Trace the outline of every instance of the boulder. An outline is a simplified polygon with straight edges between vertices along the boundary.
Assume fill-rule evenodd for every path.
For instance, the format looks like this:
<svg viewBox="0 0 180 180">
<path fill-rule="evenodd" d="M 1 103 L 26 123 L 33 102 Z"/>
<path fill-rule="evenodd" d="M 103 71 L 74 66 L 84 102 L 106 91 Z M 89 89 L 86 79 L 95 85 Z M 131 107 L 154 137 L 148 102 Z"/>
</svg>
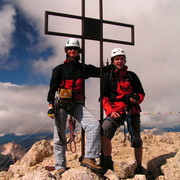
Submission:
<svg viewBox="0 0 180 180">
<path fill-rule="evenodd" d="M 162 166 L 161 165 L 161 169 L 164 175 L 165 179 L 166 180 L 179 180 L 180 178 L 180 151 L 178 151 L 176 155 L 175 156 L 175 157 L 168 159 L 167 160 L 166 164 Z"/>
</svg>

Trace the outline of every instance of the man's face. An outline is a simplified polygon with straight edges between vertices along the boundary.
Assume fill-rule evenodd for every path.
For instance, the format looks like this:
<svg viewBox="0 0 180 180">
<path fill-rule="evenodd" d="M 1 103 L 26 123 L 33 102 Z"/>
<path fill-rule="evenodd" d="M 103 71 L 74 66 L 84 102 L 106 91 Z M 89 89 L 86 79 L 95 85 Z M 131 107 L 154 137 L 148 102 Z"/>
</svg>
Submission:
<svg viewBox="0 0 180 180">
<path fill-rule="evenodd" d="M 116 69 L 120 70 L 124 68 L 126 62 L 125 57 L 126 56 L 118 55 L 120 56 L 115 56 L 113 61 L 113 65 L 117 68 Z"/>
<path fill-rule="evenodd" d="M 68 57 L 75 57 L 79 55 L 79 49 L 76 47 L 68 47 L 67 50 Z"/>
</svg>

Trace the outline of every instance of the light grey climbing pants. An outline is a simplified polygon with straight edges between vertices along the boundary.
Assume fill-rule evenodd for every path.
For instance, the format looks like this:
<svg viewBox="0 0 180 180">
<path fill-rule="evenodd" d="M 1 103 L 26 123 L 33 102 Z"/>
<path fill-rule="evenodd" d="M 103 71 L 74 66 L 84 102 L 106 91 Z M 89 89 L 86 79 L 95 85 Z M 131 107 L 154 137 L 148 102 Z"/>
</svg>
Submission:
<svg viewBox="0 0 180 180">
<path fill-rule="evenodd" d="M 94 118 L 94 117 L 86 107 L 81 104 L 77 104 L 72 113 L 72 115 L 81 125 L 85 132 L 85 138 L 86 136 L 85 143 L 85 158 L 99 158 L 100 150 L 100 125 L 98 120 Z M 62 108 L 58 108 L 56 114 L 55 113 L 54 128 L 54 148 L 55 164 L 55 168 L 56 170 L 66 168 L 66 146 L 67 142 L 66 137 L 66 125 L 68 113 L 63 109 Z"/>
</svg>

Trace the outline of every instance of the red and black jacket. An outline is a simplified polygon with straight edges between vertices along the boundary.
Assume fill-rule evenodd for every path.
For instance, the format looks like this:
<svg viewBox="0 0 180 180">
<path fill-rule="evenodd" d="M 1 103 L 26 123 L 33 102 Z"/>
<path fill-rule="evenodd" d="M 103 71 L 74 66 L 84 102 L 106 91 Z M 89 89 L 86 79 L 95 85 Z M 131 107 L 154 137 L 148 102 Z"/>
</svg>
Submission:
<svg viewBox="0 0 180 180">
<path fill-rule="evenodd" d="M 127 71 L 127 66 L 125 66 L 123 70 L 119 71 L 115 71 L 115 69 L 112 69 L 111 72 L 106 72 L 103 77 L 103 81 L 102 98 L 103 107 L 105 111 L 107 116 L 111 114 L 114 111 L 118 112 L 121 114 L 123 114 L 127 108 L 128 104 L 128 100 L 127 97 L 135 92 L 138 96 L 138 104 L 134 105 L 131 105 L 131 113 L 134 114 L 139 114 L 141 111 L 139 104 L 144 100 L 145 93 L 143 89 L 142 85 L 138 77 L 135 73 L 131 71 Z"/>
<path fill-rule="evenodd" d="M 50 82 L 50 88 L 48 93 L 47 100 L 50 104 L 53 104 L 54 102 L 55 93 L 59 88 L 72 89 L 73 100 L 77 101 L 82 100 L 86 99 L 85 98 L 83 94 L 83 79 L 90 77 L 96 77 L 100 76 L 100 68 L 98 68 L 92 65 L 84 65 L 84 73 L 83 72 L 83 65 L 79 61 L 75 61 L 69 62 L 65 61 L 64 64 L 59 65 L 54 68 L 52 74 L 52 76 Z"/>
</svg>

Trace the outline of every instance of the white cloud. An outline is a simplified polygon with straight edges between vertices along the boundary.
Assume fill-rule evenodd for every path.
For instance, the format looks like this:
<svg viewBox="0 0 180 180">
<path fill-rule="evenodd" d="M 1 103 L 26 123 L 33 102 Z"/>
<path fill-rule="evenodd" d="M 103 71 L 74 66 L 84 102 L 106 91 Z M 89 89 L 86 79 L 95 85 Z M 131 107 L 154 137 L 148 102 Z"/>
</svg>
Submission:
<svg viewBox="0 0 180 180">
<path fill-rule="evenodd" d="M 9 54 L 9 52 L 13 46 L 13 41 L 12 37 L 13 33 L 15 30 L 15 21 L 14 17 L 16 14 L 15 10 L 14 10 L 13 6 L 9 5 L 4 5 L 0 10 L 0 55 L 1 61 L 3 60 L 1 59 Z M 1 63 L 2 66 L 2 62 Z"/>
<path fill-rule="evenodd" d="M 22 86 L 9 83 L 0 83 L 0 94 L 1 98 L 0 105 L 0 134 L 5 133 L 20 133 L 24 134 L 28 133 L 32 133 L 36 131 L 38 132 L 42 132 L 46 131 L 47 132 L 52 131 L 52 127 L 53 120 L 49 119 L 47 116 L 47 102 L 46 100 L 48 88 L 49 87 L 40 85 L 34 86 Z"/>
<path fill-rule="evenodd" d="M 147 128 L 155 128 L 153 127 L 160 128 L 170 128 L 179 127 L 180 123 L 179 125 L 179 113 L 175 112 L 171 114 L 168 112 L 163 112 L 162 114 L 154 113 L 155 114 L 157 115 L 149 114 L 150 115 L 142 114 L 141 116 L 142 122 L 142 126 L 146 127 Z"/>
</svg>

